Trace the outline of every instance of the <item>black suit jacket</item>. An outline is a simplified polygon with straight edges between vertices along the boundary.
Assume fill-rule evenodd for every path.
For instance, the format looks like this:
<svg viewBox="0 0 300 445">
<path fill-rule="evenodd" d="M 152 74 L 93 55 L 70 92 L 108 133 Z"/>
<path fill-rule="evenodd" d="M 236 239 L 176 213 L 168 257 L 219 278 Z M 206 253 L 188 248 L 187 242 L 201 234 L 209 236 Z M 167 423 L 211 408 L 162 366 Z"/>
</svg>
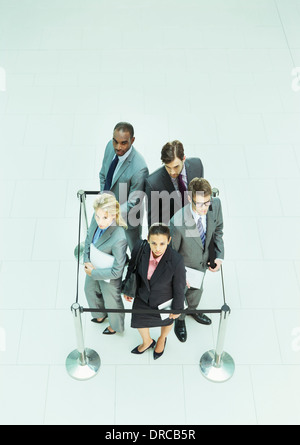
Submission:
<svg viewBox="0 0 300 445">
<path fill-rule="evenodd" d="M 186 283 L 186 274 L 183 257 L 169 245 L 166 251 L 161 259 L 150 280 L 147 279 L 150 254 L 150 247 L 148 243 L 143 251 L 140 261 L 137 268 L 138 288 L 137 298 L 140 298 L 152 308 L 157 308 L 161 304 L 173 298 L 172 309 L 181 310 L 184 308 L 184 295 Z M 129 265 L 128 270 L 130 270 L 134 262 L 137 251 L 142 241 L 137 243 L 132 252 L 132 256 Z"/>
<path fill-rule="evenodd" d="M 162 166 L 145 179 L 145 190 L 148 200 L 148 226 L 156 222 L 162 222 L 169 225 L 170 220 L 176 212 L 182 208 L 182 202 L 174 187 L 173 183 L 164 165 Z M 188 185 L 193 178 L 197 177 L 201 178 L 204 174 L 203 164 L 199 158 L 187 158 L 185 161 L 185 165 Z M 164 192 L 160 197 L 152 192 L 157 192 L 161 193 Z"/>
</svg>

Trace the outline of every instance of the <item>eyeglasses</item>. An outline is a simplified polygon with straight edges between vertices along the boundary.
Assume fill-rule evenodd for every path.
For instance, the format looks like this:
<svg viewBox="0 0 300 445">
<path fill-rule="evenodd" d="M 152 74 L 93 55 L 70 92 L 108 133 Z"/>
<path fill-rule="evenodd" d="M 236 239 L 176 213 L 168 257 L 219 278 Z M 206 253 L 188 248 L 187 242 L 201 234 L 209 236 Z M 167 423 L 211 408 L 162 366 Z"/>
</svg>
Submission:
<svg viewBox="0 0 300 445">
<path fill-rule="evenodd" d="M 197 207 L 200 207 L 201 208 L 205 206 L 208 207 L 210 206 L 211 202 L 210 200 L 203 203 L 198 203 L 192 199 L 193 204 Z"/>
</svg>

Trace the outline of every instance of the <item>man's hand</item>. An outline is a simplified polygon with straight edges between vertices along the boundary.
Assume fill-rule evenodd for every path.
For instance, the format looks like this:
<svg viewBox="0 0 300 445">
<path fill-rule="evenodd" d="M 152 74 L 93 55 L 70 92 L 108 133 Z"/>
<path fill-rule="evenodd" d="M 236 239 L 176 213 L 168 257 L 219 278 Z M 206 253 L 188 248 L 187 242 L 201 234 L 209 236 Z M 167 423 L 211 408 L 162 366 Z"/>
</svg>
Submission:
<svg viewBox="0 0 300 445">
<path fill-rule="evenodd" d="M 209 265 L 209 270 L 213 272 L 216 272 L 220 270 L 222 264 L 222 260 L 218 259 L 215 260 L 216 267 L 214 269 L 210 267 L 210 263 L 208 263 Z"/>
<path fill-rule="evenodd" d="M 128 296 L 124 294 L 125 295 L 123 295 L 125 300 L 129 302 L 132 302 L 133 298 Z"/>
</svg>

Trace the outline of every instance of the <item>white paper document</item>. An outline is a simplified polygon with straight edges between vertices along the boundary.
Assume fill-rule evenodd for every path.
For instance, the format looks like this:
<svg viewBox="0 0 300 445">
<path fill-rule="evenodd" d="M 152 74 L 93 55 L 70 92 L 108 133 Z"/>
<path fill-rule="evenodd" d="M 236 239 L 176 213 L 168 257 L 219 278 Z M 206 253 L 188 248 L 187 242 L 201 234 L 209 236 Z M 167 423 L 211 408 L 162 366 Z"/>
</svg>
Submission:
<svg viewBox="0 0 300 445">
<path fill-rule="evenodd" d="M 93 243 L 91 243 L 90 248 L 90 260 L 94 267 L 97 269 L 111 268 L 113 266 L 114 260 L 114 256 L 111 255 L 101 251 L 96 248 Z"/>
<path fill-rule="evenodd" d="M 167 301 L 157 306 L 160 311 L 162 309 L 171 310 L 172 300 L 174 299 L 171 299 Z M 161 313 L 160 316 L 162 320 L 164 320 L 168 318 L 170 314 L 168 313 Z"/>
<path fill-rule="evenodd" d="M 174 299 L 171 299 L 167 301 L 158 306 L 159 311 L 161 309 L 171 310 L 172 308 L 172 300 Z M 168 313 L 161 313 L 160 315 L 162 320 L 164 320 L 169 317 L 170 314 Z M 187 307 L 185 300 L 184 303 L 184 309 L 188 308 Z"/>
<path fill-rule="evenodd" d="M 91 243 L 90 248 L 90 261 L 96 269 L 112 268 L 114 261 L 114 256 L 111 255 L 101 251 L 95 247 L 93 243 Z M 107 278 L 106 282 L 110 282 L 109 278 L 108 280 Z"/>
<path fill-rule="evenodd" d="M 186 271 L 186 279 L 189 284 L 192 288 L 200 289 L 204 278 L 205 273 L 201 271 L 187 267 L 185 267 Z"/>
</svg>

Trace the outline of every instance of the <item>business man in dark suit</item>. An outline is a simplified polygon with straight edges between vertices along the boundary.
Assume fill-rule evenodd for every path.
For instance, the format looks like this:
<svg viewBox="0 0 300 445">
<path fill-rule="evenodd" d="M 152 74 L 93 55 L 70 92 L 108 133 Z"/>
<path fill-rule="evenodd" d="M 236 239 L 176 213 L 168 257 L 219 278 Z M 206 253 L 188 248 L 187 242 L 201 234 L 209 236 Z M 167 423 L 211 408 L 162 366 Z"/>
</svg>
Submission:
<svg viewBox="0 0 300 445">
<path fill-rule="evenodd" d="M 224 257 L 223 226 L 223 218 L 220 198 L 212 198 L 212 190 L 208 181 L 202 178 L 194 178 L 189 185 L 188 190 L 190 194 L 188 197 L 190 204 L 177 212 L 170 221 L 170 230 L 172 238 L 172 245 L 173 249 L 181 254 L 184 260 L 185 266 L 204 272 L 208 269 L 213 272 L 217 272 L 220 268 Z M 203 280 L 200 289 L 190 287 L 188 281 L 185 295 L 188 305 L 188 309 L 196 309 L 199 304 L 203 291 Z M 179 340 L 182 342 L 186 341 L 187 336 L 184 313 L 175 321 L 175 327 L 174 331 Z M 210 324 L 211 320 L 204 314 L 194 314 L 193 317 L 198 323 L 206 324 Z M 215 267 L 209 263 L 214 259 Z"/>
<path fill-rule="evenodd" d="M 187 158 L 184 153 L 184 148 L 182 142 L 175 140 L 165 144 L 161 151 L 161 159 L 164 165 L 155 171 L 145 179 L 145 190 L 148 200 L 148 223 L 149 227 L 156 222 L 161 222 L 168 224 L 173 215 L 181 208 L 188 203 L 187 198 L 187 190 L 189 182 L 195 177 L 203 177 L 203 164 L 199 158 Z"/>
<path fill-rule="evenodd" d="M 143 157 L 132 145 L 135 139 L 133 126 L 126 122 L 119 122 L 114 128 L 112 140 L 107 143 L 104 155 L 101 169 L 99 174 L 100 180 L 100 191 L 109 191 L 113 193 L 121 206 L 121 212 L 123 217 L 127 223 L 128 227 L 126 234 L 128 245 L 131 251 L 138 240 L 141 239 L 142 225 L 142 216 L 145 179 L 149 173 L 146 163 Z"/>
</svg>

